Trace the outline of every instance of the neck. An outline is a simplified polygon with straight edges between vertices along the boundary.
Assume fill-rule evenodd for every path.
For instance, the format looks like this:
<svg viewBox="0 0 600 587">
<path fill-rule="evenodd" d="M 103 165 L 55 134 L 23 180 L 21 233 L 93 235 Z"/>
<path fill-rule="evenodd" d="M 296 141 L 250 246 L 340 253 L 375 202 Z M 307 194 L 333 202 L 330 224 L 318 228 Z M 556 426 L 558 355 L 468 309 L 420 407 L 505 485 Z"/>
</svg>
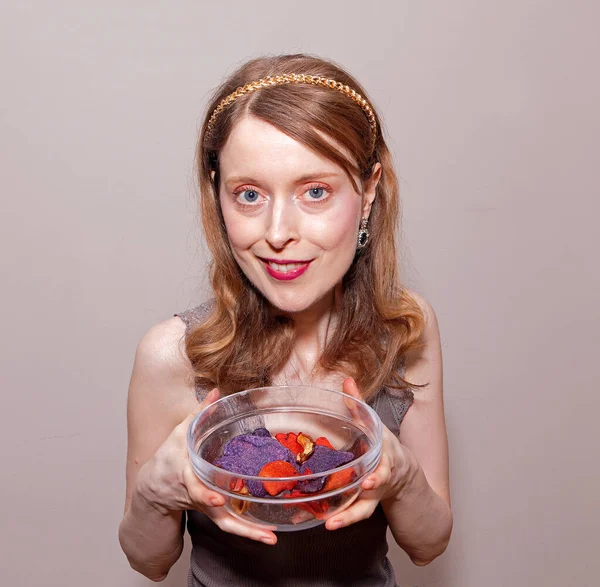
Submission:
<svg viewBox="0 0 600 587">
<path fill-rule="evenodd" d="M 309 307 L 299 312 L 289 313 L 284 314 L 294 320 L 294 325 L 296 341 L 303 343 L 324 345 L 326 342 L 336 319 L 338 307 L 336 300 L 339 296 L 340 284 L 322 298 Z"/>
<path fill-rule="evenodd" d="M 284 314 L 294 319 L 295 329 L 295 340 L 293 352 L 290 358 L 297 376 L 309 376 L 335 327 L 337 320 L 337 301 L 339 287 L 337 287 L 322 299 L 303 311 Z"/>
<path fill-rule="evenodd" d="M 297 342 L 317 342 L 323 345 L 326 341 L 327 331 L 330 324 L 334 309 L 332 302 L 332 296 L 328 296 L 311 307 L 301 312 L 293 314 L 292 317 L 294 319 L 296 338 Z"/>
</svg>

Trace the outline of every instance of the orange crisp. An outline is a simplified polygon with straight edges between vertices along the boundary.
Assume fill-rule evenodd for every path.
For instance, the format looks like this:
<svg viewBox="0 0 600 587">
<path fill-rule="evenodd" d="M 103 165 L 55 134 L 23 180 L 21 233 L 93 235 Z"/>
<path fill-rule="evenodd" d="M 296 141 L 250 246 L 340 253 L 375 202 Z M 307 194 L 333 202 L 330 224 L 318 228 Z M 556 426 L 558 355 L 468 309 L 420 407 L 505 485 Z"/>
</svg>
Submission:
<svg viewBox="0 0 600 587">
<path fill-rule="evenodd" d="M 353 468 L 349 468 L 344 470 L 333 473 L 329 476 L 325 483 L 323 487 L 323 491 L 329 491 L 334 490 L 347 485 L 354 479 L 355 475 Z"/>
<path fill-rule="evenodd" d="M 259 477 L 287 477 L 298 476 L 299 474 L 296 468 L 291 464 L 285 461 L 272 461 L 263 466 L 259 473 Z M 263 482 L 265 490 L 272 496 L 274 496 L 285 490 L 293 490 L 297 481 L 291 480 L 289 481 L 267 481 Z"/>
</svg>

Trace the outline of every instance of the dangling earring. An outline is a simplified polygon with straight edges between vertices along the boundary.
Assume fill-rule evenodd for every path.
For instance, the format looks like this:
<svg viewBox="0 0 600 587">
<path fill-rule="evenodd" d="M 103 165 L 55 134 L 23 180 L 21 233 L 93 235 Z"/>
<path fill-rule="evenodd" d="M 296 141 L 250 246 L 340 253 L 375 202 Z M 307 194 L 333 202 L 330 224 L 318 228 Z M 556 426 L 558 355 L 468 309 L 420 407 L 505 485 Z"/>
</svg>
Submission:
<svg viewBox="0 0 600 587">
<path fill-rule="evenodd" d="M 357 241 L 357 250 L 363 249 L 366 245 L 369 239 L 370 234 L 367 228 L 368 224 L 368 218 L 362 218 L 358 234 Z"/>
</svg>

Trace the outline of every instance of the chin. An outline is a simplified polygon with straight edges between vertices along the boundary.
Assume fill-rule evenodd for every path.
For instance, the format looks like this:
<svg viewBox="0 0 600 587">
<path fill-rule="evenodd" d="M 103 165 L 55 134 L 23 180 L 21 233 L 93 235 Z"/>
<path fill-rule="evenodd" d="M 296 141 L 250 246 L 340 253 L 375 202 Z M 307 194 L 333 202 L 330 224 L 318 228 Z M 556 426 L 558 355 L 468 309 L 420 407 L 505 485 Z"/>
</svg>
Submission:
<svg viewBox="0 0 600 587">
<path fill-rule="evenodd" d="M 302 293 L 287 292 L 283 294 L 261 291 L 262 295 L 268 300 L 273 307 L 287 314 L 296 314 L 307 310 L 322 300 L 327 294 L 322 295 Z"/>
</svg>

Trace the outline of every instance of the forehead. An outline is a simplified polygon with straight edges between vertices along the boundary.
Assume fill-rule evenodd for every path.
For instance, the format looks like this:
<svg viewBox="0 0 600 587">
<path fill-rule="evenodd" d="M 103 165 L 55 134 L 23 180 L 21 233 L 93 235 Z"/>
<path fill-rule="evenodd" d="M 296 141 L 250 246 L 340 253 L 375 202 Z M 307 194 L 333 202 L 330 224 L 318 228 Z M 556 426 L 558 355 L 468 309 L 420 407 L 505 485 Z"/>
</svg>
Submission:
<svg viewBox="0 0 600 587">
<path fill-rule="evenodd" d="M 219 156 L 221 172 L 224 175 L 234 174 L 254 175 L 267 173 L 273 177 L 273 174 L 282 176 L 305 175 L 312 172 L 334 172 L 345 176 L 345 172 L 341 166 L 294 139 L 267 122 L 250 115 L 244 117 L 235 124 Z"/>
</svg>

